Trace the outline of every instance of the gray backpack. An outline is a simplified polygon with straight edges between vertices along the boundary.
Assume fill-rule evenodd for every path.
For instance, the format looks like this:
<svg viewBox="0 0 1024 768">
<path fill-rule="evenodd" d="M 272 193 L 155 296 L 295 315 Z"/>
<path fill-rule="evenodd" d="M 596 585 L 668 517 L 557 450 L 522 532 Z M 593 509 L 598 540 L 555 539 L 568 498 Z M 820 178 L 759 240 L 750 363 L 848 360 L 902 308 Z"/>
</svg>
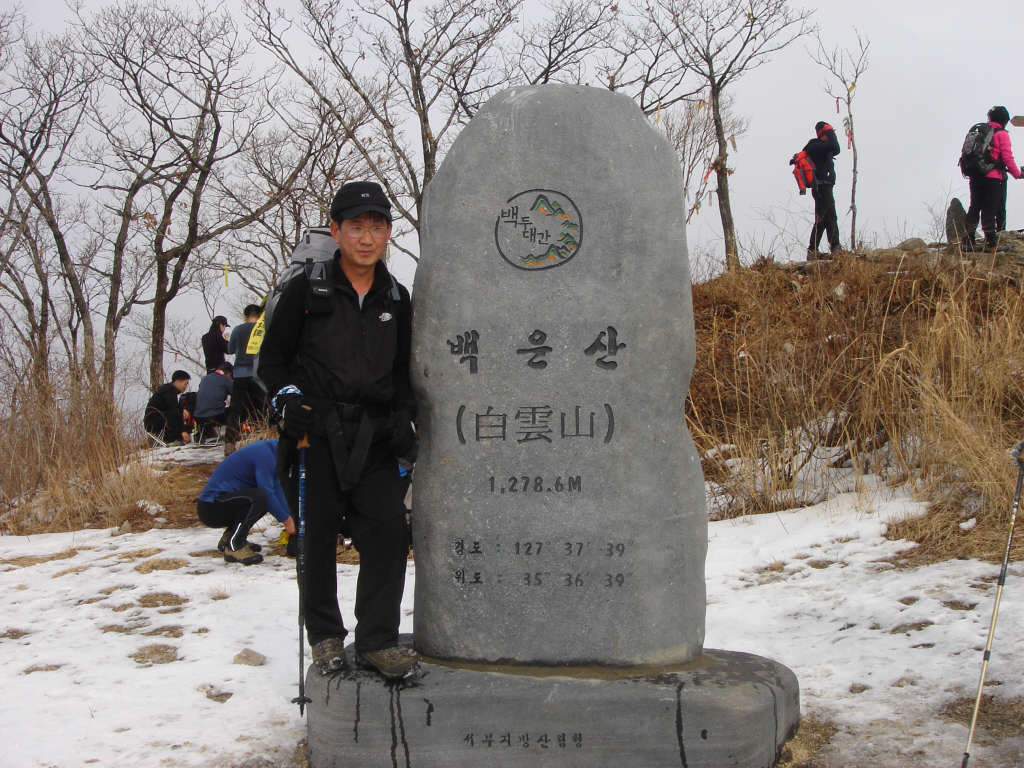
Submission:
<svg viewBox="0 0 1024 768">
<path fill-rule="evenodd" d="M 258 377 L 260 347 L 273 319 L 274 310 L 287 283 L 301 272 L 305 272 L 309 285 L 311 301 L 326 307 L 330 307 L 330 300 L 333 290 L 329 277 L 329 267 L 338 248 L 328 227 L 313 227 L 305 231 L 294 251 L 289 266 L 284 270 L 275 286 L 263 301 L 263 313 L 251 332 L 246 349 L 246 353 L 256 355 L 254 362 L 254 379 L 266 391 L 266 386 Z M 400 299 L 397 283 L 392 275 L 390 297 L 395 306 L 394 313 L 396 317 Z"/>
</svg>

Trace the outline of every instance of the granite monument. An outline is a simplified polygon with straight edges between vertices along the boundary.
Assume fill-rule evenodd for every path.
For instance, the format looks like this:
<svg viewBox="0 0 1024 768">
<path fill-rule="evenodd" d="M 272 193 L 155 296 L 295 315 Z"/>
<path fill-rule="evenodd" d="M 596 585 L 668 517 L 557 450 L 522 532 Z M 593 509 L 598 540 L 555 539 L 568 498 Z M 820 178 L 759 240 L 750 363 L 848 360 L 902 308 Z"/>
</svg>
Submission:
<svg viewBox="0 0 1024 768">
<path fill-rule="evenodd" d="M 413 646 L 425 657 L 420 676 L 404 686 L 388 686 L 356 670 L 310 682 L 310 746 L 314 766 L 508 766 L 770 766 L 799 719 L 798 686 L 790 670 L 767 659 L 724 651 L 704 651 L 706 508 L 700 461 L 684 421 L 684 404 L 695 357 L 681 170 L 673 149 L 628 97 L 582 85 L 510 88 L 489 100 L 459 136 L 425 193 L 414 301 L 413 377 L 420 404 L 421 447 L 414 482 L 413 526 L 416 567 Z"/>
</svg>

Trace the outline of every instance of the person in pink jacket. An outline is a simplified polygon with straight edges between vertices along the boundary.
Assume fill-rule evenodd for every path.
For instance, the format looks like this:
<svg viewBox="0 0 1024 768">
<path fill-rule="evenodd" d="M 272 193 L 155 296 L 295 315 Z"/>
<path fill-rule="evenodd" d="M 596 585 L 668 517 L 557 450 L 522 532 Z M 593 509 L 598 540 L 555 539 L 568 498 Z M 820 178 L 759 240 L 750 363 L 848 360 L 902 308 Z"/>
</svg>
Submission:
<svg viewBox="0 0 1024 768">
<path fill-rule="evenodd" d="M 996 164 L 994 169 L 983 176 L 973 176 L 969 179 L 970 191 L 970 206 L 965 221 L 965 236 L 962 244 L 965 251 L 975 251 L 975 232 L 980 221 L 985 236 L 986 250 L 994 253 L 998 242 L 998 232 L 1005 230 L 1006 210 L 1006 186 L 1007 173 L 1020 180 L 1024 175 L 1013 158 L 1010 138 L 1006 128 L 1010 118 L 1008 110 L 1003 106 L 995 106 L 987 112 L 988 122 L 995 130 L 991 142 L 990 153 Z"/>
</svg>

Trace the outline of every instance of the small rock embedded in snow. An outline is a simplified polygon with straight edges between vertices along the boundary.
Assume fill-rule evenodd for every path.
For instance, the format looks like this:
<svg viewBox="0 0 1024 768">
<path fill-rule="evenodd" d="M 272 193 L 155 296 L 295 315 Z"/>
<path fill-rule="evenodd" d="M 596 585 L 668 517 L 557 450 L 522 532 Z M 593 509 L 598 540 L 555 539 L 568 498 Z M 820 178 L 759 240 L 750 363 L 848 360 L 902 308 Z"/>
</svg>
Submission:
<svg viewBox="0 0 1024 768">
<path fill-rule="evenodd" d="M 977 522 L 976 518 L 973 517 L 968 520 L 959 524 L 959 527 L 961 530 L 968 531 L 972 529 L 976 526 Z"/>
<path fill-rule="evenodd" d="M 133 530 L 132 526 L 130 522 L 126 520 L 112 535 L 117 536 L 127 534 L 132 532 Z"/>
<path fill-rule="evenodd" d="M 835 288 L 832 293 L 837 300 L 841 302 L 844 301 L 848 294 L 848 289 L 845 282 L 840 282 Z"/>
<path fill-rule="evenodd" d="M 251 666 L 262 666 L 267 660 L 266 656 L 250 649 L 245 648 L 234 657 L 233 663 L 236 664 Z"/>
<path fill-rule="evenodd" d="M 168 522 L 166 518 L 160 517 L 158 517 L 153 519 L 155 523 L 165 524 Z"/>
</svg>

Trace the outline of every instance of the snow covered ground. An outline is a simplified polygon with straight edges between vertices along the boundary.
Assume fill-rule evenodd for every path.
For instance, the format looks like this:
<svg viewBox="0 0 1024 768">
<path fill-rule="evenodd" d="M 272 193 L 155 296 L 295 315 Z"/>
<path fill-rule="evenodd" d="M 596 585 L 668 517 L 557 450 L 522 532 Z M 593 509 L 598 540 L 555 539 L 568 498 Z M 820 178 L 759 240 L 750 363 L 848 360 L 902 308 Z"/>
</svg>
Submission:
<svg viewBox="0 0 1024 768">
<path fill-rule="evenodd" d="M 297 694 L 296 594 L 293 561 L 271 556 L 260 566 L 230 565 L 211 555 L 219 535 L 206 529 L 160 529 L 114 537 L 110 530 L 27 537 L 0 537 L 0 764 L 8 768 L 28 766 L 261 766 L 287 764 L 304 734 L 304 723 L 290 699 Z M 959 766 L 967 728 L 939 717 L 939 710 L 954 699 L 974 696 L 995 593 L 996 566 L 972 560 L 901 570 L 892 564 L 909 544 L 884 540 L 886 521 L 922 511 L 921 505 L 884 489 L 842 495 L 805 509 L 710 524 L 706 647 L 752 652 L 778 660 L 793 669 L 801 682 L 803 714 L 833 721 L 840 730 L 823 756 L 828 766 Z M 988 679 L 1002 683 L 985 689 L 1001 699 L 1023 696 L 1024 569 L 1014 565 L 1005 589 Z M 1019 766 L 1024 764 L 1024 740 L 1007 738 L 995 744 L 979 733 L 971 766 Z M 351 622 L 356 568 L 338 566 L 343 613 Z M 410 562 L 402 631 L 411 631 L 413 566 Z M 253 667 L 233 661 L 245 648 L 266 656 L 265 664 Z M 278 537 L 272 526 L 250 538 L 266 544 Z"/>
</svg>

